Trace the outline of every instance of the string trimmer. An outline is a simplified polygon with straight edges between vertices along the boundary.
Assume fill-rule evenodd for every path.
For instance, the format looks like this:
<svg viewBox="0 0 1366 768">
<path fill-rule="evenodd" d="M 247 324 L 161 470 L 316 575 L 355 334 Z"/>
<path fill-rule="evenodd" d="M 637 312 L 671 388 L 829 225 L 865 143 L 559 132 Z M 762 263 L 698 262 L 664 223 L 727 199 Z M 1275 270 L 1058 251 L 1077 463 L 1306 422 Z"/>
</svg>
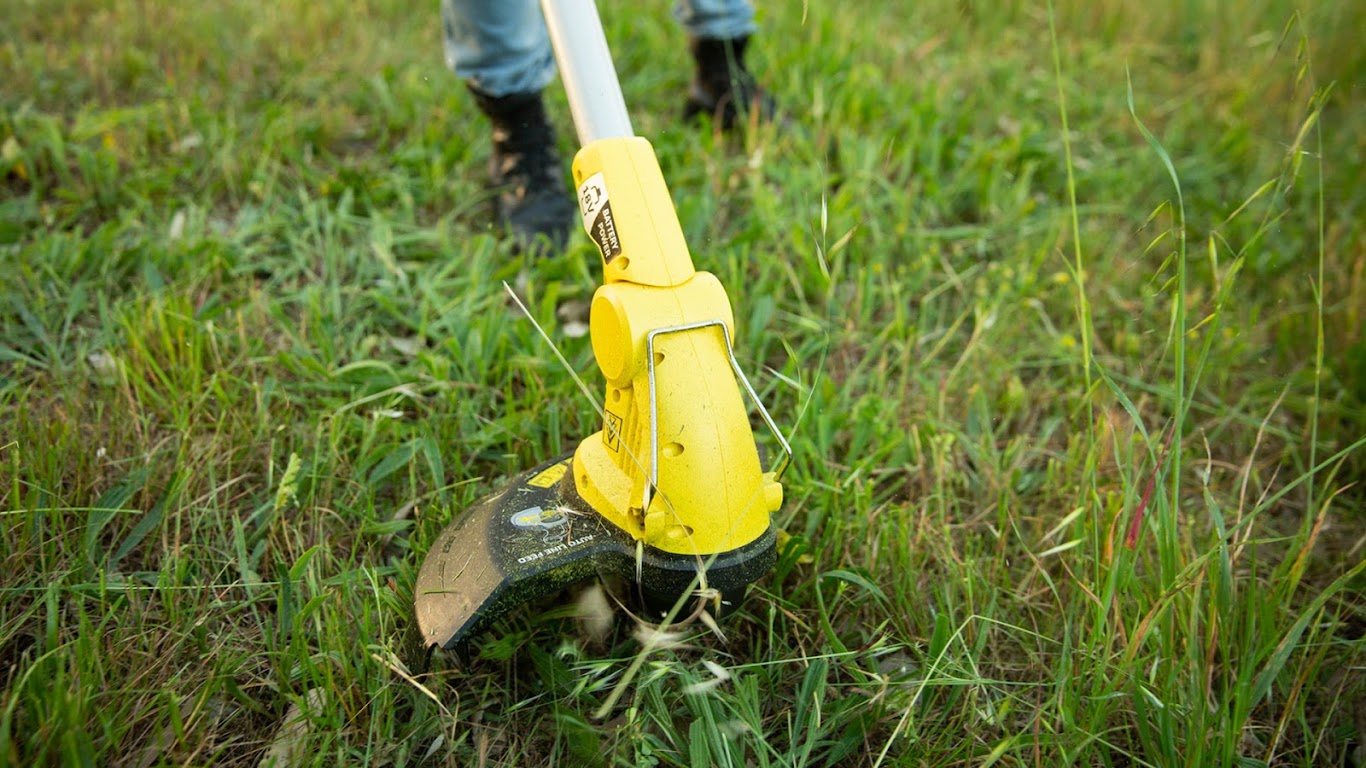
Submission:
<svg viewBox="0 0 1366 768">
<path fill-rule="evenodd" d="M 654 151 L 646 140 L 634 135 L 593 0 L 543 0 L 542 5 L 581 146 L 572 165 L 584 226 L 603 256 L 603 280 L 590 305 L 592 351 L 606 383 L 601 413 L 603 429 L 582 440 L 575 451 L 522 473 L 502 490 L 460 514 L 435 540 L 414 585 L 416 616 L 423 646 L 453 648 L 517 605 L 595 575 L 616 574 L 631 580 L 648 606 L 680 605 L 690 596 L 709 603 L 712 613 L 725 613 L 775 561 L 775 535 L 769 520 L 783 499 L 779 478 L 792 453 L 742 372 L 733 352 L 734 326 L 730 302 L 717 277 L 694 268 Z M 777 438 L 782 454 L 773 470 L 763 470 L 742 389 Z"/>
</svg>

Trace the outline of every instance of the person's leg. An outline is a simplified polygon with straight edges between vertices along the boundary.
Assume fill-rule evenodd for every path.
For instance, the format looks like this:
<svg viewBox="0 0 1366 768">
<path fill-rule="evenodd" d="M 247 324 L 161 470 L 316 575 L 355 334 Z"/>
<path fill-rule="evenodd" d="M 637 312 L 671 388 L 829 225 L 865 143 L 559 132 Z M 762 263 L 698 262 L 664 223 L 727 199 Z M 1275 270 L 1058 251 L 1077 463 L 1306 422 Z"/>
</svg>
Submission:
<svg viewBox="0 0 1366 768">
<path fill-rule="evenodd" d="M 492 125 L 493 152 L 490 164 L 490 180 L 498 192 L 496 211 L 499 222 L 522 247 L 562 248 L 567 239 L 576 214 L 573 201 L 565 188 L 565 170 L 557 151 L 554 131 L 545 113 L 541 91 L 557 74 L 545 24 L 536 0 L 442 0 L 441 8 L 447 64 L 462 78 Z"/>
<path fill-rule="evenodd" d="M 754 11 L 751 3 L 746 0 L 680 0 L 675 7 L 675 16 L 692 38 L 726 40 L 750 36 L 755 32 Z"/>
<path fill-rule="evenodd" d="M 691 119 L 700 115 L 710 115 L 724 128 L 732 128 L 740 117 L 757 108 L 762 115 L 774 112 L 772 101 L 757 84 L 745 66 L 744 55 L 750 39 L 756 28 L 753 8 L 748 0 L 680 0 L 675 7 L 675 16 L 689 33 L 689 47 L 695 63 L 695 73 L 685 106 L 685 118 Z"/>
<path fill-rule="evenodd" d="M 556 73 L 553 55 L 543 17 L 537 0 L 442 0 L 441 9 L 447 63 L 456 75 L 478 91 L 494 97 L 540 91 L 554 79 Z"/>
</svg>

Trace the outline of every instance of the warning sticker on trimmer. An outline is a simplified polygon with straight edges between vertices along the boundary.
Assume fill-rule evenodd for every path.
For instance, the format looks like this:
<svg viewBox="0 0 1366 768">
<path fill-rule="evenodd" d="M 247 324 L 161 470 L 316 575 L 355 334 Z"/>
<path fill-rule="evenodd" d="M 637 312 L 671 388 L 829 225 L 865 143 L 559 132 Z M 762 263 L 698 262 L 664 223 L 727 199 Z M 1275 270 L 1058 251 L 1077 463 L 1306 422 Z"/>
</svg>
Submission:
<svg viewBox="0 0 1366 768">
<path fill-rule="evenodd" d="M 596 173 L 585 180 L 578 188 L 581 212 L 585 229 L 601 251 L 605 262 L 610 262 L 621 253 L 622 249 L 602 173 Z"/>
</svg>

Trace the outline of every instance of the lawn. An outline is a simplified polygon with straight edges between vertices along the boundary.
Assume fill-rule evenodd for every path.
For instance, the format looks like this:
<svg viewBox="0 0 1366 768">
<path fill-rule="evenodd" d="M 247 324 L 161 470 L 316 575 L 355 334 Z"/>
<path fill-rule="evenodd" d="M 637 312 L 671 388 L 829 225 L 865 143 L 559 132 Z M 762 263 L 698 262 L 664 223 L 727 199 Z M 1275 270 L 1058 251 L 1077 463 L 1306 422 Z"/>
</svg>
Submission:
<svg viewBox="0 0 1366 768">
<path fill-rule="evenodd" d="M 718 629 L 697 622 L 664 634 L 619 612 L 603 638 L 576 619 L 576 592 L 511 613 L 473 643 L 468 660 L 440 653 L 424 673 L 405 652 L 416 569 L 439 531 L 471 503 L 601 426 L 550 342 L 600 398 L 602 381 L 579 323 L 602 269 L 594 244 L 578 232 L 565 253 L 537 261 L 516 255 L 489 226 L 487 125 L 442 60 L 437 4 L 374 0 L 0 0 L 0 765 L 1313 766 L 1366 766 L 1366 114 L 1366 4 L 1283 0 L 806 2 L 763 5 L 751 62 L 788 117 L 726 137 L 678 120 L 688 79 L 684 37 L 663 4 L 605 0 L 602 9 L 637 131 L 654 143 L 696 264 L 721 278 L 735 307 L 737 355 L 796 452 L 775 524 L 785 531 L 778 565 Z M 567 157 L 574 140 L 562 91 L 547 91 Z"/>
</svg>

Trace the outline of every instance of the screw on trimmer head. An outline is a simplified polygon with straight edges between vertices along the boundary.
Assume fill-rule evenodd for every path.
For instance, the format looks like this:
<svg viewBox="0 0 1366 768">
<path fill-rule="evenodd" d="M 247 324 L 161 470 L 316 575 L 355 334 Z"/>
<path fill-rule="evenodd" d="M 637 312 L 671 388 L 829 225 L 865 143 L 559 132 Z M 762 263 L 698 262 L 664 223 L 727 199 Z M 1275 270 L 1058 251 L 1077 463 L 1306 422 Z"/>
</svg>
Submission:
<svg viewBox="0 0 1366 768">
<path fill-rule="evenodd" d="M 720 612 L 739 601 L 746 588 L 770 568 L 775 558 L 775 536 L 769 521 L 782 502 L 781 474 L 792 453 L 743 373 L 733 352 L 734 318 L 726 292 L 713 275 L 695 270 L 653 149 L 632 131 L 592 0 L 543 0 L 542 4 L 582 144 L 573 166 L 584 226 L 603 258 L 603 284 L 595 293 L 590 312 L 590 336 L 596 361 L 605 381 L 602 430 L 584 439 L 573 453 L 518 476 L 509 487 L 460 514 L 438 537 L 419 571 L 414 598 L 420 641 L 424 648 L 455 646 L 516 605 L 593 575 L 617 574 L 635 582 L 647 605 L 670 606 L 700 587 L 721 598 Z M 745 402 L 747 394 L 783 451 L 777 468 L 763 470 Z"/>
</svg>

